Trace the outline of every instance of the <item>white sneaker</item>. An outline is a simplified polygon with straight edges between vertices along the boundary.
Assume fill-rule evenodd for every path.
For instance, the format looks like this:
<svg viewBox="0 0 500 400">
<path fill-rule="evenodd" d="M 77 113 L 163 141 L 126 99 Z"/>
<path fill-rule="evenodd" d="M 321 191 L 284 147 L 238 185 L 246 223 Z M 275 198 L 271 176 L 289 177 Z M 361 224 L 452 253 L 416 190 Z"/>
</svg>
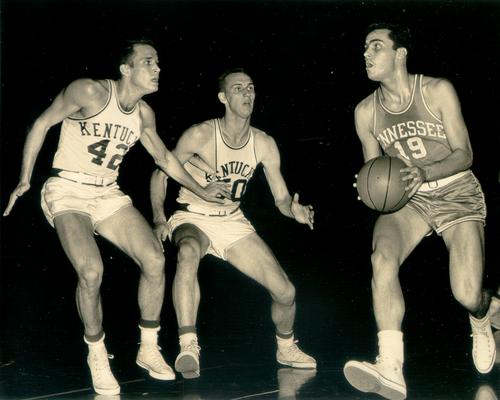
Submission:
<svg viewBox="0 0 500 400">
<path fill-rule="evenodd" d="M 497 353 L 495 362 L 496 364 L 500 364 L 500 330 L 499 330 L 494 333 L 494 334 L 496 349 L 497 350 L 496 353 Z"/>
<path fill-rule="evenodd" d="M 500 331 L 500 299 L 494 296 L 491 299 L 491 301 L 488 313 L 490 320 L 491 326 L 496 329 Z"/>
<path fill-rule="evenodd" d="M 351 385 L 362 392 L 376 393 L 388 399 L 395 400 L 402 400 L 406 398 L 407 392 L 402 370 L 402 364 L 394 360 L 384 357 L 377 356 L 375 364 L 366 362 L 350 361 L 345 364 L 343 372 L 346 378 Z"/>
<path fill-rule="evenodd" d="M 103 341 L 101 341 L 96 344 L 89 343 L 89 351 L 87 361 L 91 374 L 93 387 L 96 393 L 103 395 L 116 395 L 120 393 L 120 387 L 110 368 L 109 361 L 114 356 L 108 354 Z"/>
<path fill-rule="evenodd" d="M 171 367 L 166 363 L 160 352 L 160 347 L 153 343 L 141 343 L 136 360 L 137 365 L 147 370 L 150 376 L 159 380 L 175 380 L 175 374 Z"/>
<path fill-rule="evenodd" d="M 470 315 L 469 314 L 470 324 L 472 329 L 473 347 L 472 351 L 473 361 L 476 368 L 480 373 L 485 374 L 491 371 L 495 362 L 496 356 L 496 350 L 495 341 L 488 316 L 480 320 L 477 319 Z"/>
<path fill-rule="evenodd" d="M 277 362 L 283 365 L 289 366 L 293 368 L 299 368 L 314 369 L 317 365 L 316 360 L 312 357 L 301 351 L 297 345 L 298 340 L 292 340 L 290 346 L 286 346 L 278 345 L 278 349 L 276 355 Z"/>
<path fill-rule="evenodd" d="M 183 378 L 187 379 L 191 379 L 198 378 L 200 375 L 199 359 L 201 348 L 198 344 L 197 339 L 192 339 L 188 344 L 184 344 L 180 343 L 180 352 L 176 359 L 175 364 L 175 370 L 182 374 Z"/>
</svg>

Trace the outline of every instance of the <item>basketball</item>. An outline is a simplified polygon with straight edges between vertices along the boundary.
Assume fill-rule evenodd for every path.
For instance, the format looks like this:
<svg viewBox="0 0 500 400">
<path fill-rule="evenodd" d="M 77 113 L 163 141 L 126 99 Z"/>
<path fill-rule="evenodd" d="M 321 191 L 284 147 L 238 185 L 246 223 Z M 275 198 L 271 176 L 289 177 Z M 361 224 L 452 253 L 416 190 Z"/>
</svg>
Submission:
<svg viewBox="0 0 500 400">
<path fill-rule="evenodd" d="M 358 174 L 356 184 L 358 193 L 363 203 L 372 209 L 383 213 L 387 213 L 396 211 L 403 207 L 409 199 L 405 187 L 407 183 L 401 180 L 400 169 L 407 167 L 399 158 L 387 156 L 381 156 L 370 160 L 364 164 Z"/>
</svg>

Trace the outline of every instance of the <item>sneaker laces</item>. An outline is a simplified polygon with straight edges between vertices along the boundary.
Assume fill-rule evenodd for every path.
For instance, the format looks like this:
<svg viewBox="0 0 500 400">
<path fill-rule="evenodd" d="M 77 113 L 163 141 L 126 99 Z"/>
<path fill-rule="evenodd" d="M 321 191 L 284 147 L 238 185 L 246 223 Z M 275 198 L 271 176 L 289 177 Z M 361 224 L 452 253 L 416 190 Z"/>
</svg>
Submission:
<svg viewBox="0 0 500 400">
<path fill-rule="evenodd" d="M 158 344 L 148 344 L 142 343 L 140 350 L 145 356 L 148 360 L 148 363 L 156 369 L 160 369 L 167 368 L 167 365 L 160 352 L 161 348 Z"/>
<path fill-rule="evenodd" d="M 89 356 L 91 365 L 92 367 L 92 371 L 99 375 L 109 373 L 112 377 L 112 373 L 109 364 L 108 359 L 114 359 L 114 355 L 105 352 L 99 351 L 91 351 Z"/>
<path fill-rule="evenodd" d="M 383 355 L 378 355 L 375 360 L 375 365 L 379 365 L 384 364 L 389 365 L 396 371 L 400 369 L 399 363 L 391 357 Z"/>
<path fill-rule="evenodd" d="M 198 357 L 201 349 L 201 348 L 196 340 L 193 340 L 187 345 L 182 346 L 182 351 L 189 351 L 195 353 Z"/>
<path fill-rule="evenodd" d="M 489 352 L 489 344 L 490 344 L 488 332 L 486 324 L 482 326 L 474 326 L 470 335 L 472 337 L 475 344 L 482 349 L 483 349 L 487 348 Z"/>
<path fill-rule="evenodd" d="M 286 353 L 290 355 L 296 355 L 302 353 L 297 344 L 300 341 L 296 340 L 293 340 L 293 343 L 289 346 L 279 348 L 282 353 Z"/>
</svg>

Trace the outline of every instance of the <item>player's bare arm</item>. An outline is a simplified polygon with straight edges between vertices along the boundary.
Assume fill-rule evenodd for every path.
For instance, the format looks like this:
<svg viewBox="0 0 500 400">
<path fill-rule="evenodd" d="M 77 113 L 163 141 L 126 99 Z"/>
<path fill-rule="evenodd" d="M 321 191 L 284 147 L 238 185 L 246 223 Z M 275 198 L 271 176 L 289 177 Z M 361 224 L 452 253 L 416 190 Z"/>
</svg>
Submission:
<svg viewBox="0 0 500 400">
<path fill-rule="evenodd" d="M 9 202 L 3 214 L 5 216 L 9 215 L 17 199 L 29 190 L 31 178 L 36 160 L 50 128 L 59 123 L 67 117 L 80 114 L 84 115 L 100 110 L 107 95 L 99 82 L 89 79 L 80 79 L 73 82 L 60 92 L 51 104 L 34 122 L 28 133 L 24 146 L 22 163 L 19 183 L 10 196 Z"/>
<path fill-rule="evenodd" d="M 255 132 L 255 142 L 257 158 L 257 162 L 261 162 L 264 168 L 264 172 L 274 198 L 275 204 L 283 215 L 293 218 L 299 223 L 306 224 L 313 230 L 314 218 L 314 211 L 312 205 L 301 205 L 299 202 L 299 196 L 296 192 L 292 198 L 289 192 L 280 169 L 280 156 L 278 148 L 273 138 L 263 132 L 253 128 Z"/>
<path fill-rule="evenodd" d="M 210 149 L 213 149 L 211 142 L 213 127 L 209 127 L 207 123 L 202 123 L 191 127 L 182 134 L 175 148 L 172 152 L 183 166 L 187 161 L 196 157 L 200 157 L 202 162 L 207 165 L 210 163 L 209 159 Z M 150 182 L 150 196 L 152 207 L 154 226 L 154 233 L 160 242 L 166 240 L 168 231 L 166 223 L 167 219 L 164 208 L 164 202 L 166 197 L 168 177 L 160 168 L 153 172 Z M 214 196 L 230 197 L 230 192 L 227 188 L 227 184 L 216 182 L 212 182 L 204 188 L 208 195 Z M 217 197 L 218 201 L 222 203 L 221 197 Z"/>
<path fill-rule="evenodd" d="M 446 177 L 467 169 L 472 165 L 473 156 L 468 131 L 462 114 L 459 100 L 456 92 L 453 86 L 448 80 L 439 78 L 431 78 L 425 77 L 423 84 L 423 93 L 431 111 L 443 121 L 444 130 L 446 131 L 448 141 L 453 152 L 442 160 L 436 162 L 424 167 L 425 178 L 429 181 Z"/>
<path fill-rule="evenodd" d="M 189 175 L 175 155 L 167 149 L 163 142 L 158 135 L 156 129 L 155 116 L 153 110 L 145 102 L 141 100 L 140 105 L 141 117 L 143 126 L 143 130 L 141 136 L 141 142 L 146 149 L 151 155 L 155 161 L 156 165 L 165 173 L 187 188 L 192 191 L 205 200 L 212 202 L 222 203 L 224 197 L 228 197 L 229 193 L 221 186 L 212 185 L 210 188 L 203 188 Z"/>
<path fill-rule="evenodd" d="M 381 147 L 373 134 L 373 95 L 370 95 L 358 104 L 355 109 L 355 126 L 357 134 L 361 142 L 364 160 L 366 162 L 381 155 L 382 153 Z"/>
<path fill-rule="evenodd" d="M 435 180 L 446 177 L 467 169 L 472 165 L 472 151 L 466 126 L 462 114 L 458 97 L 452 84 L 447 79 L 439 78 L 425 77 L 423 83 L 423 94 L 430 109 L 436 116 L 442 120 L 444 129 L 447 134 L 447 139 L 452 150 L 451 154 L 443 159 L 423 167 L 418 167 L 413 165 L 402 157 L 399 158 L 408 166 L 401 171 L 407 174 L 401 179 L 408 182 L 407 189 L 410 190 L 409 196 L 411 197 L 419 188 L 423 182 Z"/>
</svg>

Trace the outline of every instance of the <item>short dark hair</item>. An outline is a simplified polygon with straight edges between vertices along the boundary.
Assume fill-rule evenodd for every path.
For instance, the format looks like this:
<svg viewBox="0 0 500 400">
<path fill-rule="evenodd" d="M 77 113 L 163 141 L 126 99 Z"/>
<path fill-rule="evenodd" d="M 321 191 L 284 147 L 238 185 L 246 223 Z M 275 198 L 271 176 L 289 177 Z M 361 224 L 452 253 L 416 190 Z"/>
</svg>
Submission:
<svg viewBox="0 0 500 400">
<path fill-rule="evenodd" d="M 232 68 L 225 71 L 218 77 L 218 88 L 219 92 L 223 92 L 225 88 L 226 79 L 229 75 L 237 73 L 242 73 L 248 75 L 249 75 L 245 70 L 244 68 L 240 67 L 235 67 L 237 68 Z"/>
<path fill-rule="evenodd" d="M 154 43 L 148 39 L 131 39 L 127 40 L 124 40 L 119 49 L 118 48 L 117 59 L 119 65 L 126 64 L 130 64 L 131 58 L 134 52 L 136 45 L 148 45 L 152 47 L 155 47 Z"/>
<path fill-rule="evenodd" d="M 389 37 L 394 43 L 393 49 L 396 50 L 399 48 L 403 47 L 407 49 L 409 54 L 413 49 L 412 39 L 410 30 L 408 27 L 393 23 L 381 22 L 383 23 L 374 23 L 368 26 L 365 37 L 371 32 L 375 30 L 386 29 L 390 31 L 388 35 Z"/>
</svg>

